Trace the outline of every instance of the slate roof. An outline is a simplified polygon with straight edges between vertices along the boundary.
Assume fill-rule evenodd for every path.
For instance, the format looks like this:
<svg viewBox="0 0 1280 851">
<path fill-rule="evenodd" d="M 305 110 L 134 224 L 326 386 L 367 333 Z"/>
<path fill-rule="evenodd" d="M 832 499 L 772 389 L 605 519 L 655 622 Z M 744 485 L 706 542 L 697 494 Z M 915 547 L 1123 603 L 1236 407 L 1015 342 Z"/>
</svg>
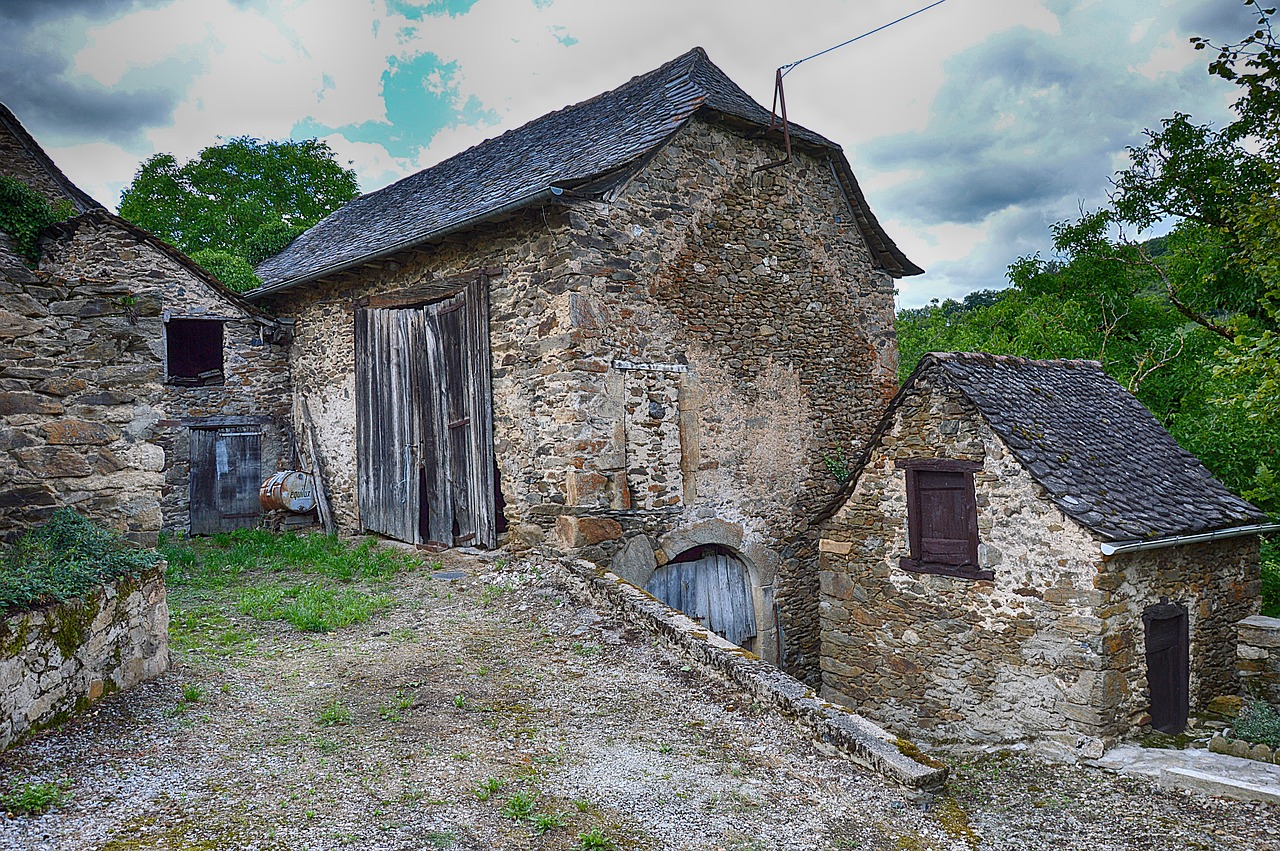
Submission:
<svg viewBox="0 0 1280 851">
<path fill-rule="evenodd" d="M 535 120 L 344 206 L 295 239 L 285 250 L 256 268 L 264 284 L 251 297 L 315 279 L 551 197 L 559 190 L 584 186 L 634 165 L 661 146 L 697 113 L 734 119 L 764 128 L 770 124 L 771 112 L 755 102 L 712 63 L 702 48 L 695 48 L 676 59 L 613 90 Z M 897 277 L 923 272 L 902 254 L 876 221 L 838 144 L 792 123 L 792 145 L 830 153 L 859 226 L 880 266 Z"/>
<path fill-rule="evenodd" d="M 37 161 L 50 177 L 63 191 L 78 213 L 82 213 L 97 209 L 104 209 L 102 205 L 74 184 L 56 165 L 43 149 L 27 131 L 16 117 L 4 104 L 0 103 L 0 122 L 17 140 L 22 147 Z"/>
<path fill-rule="evenodd" d="M 1266 521 L 1268 515 L 1230 492 L 1193 456 L 1181 448 L 1139 400 L 1106 374 L 1098 362 L 1079 360 L 1040 360 L 967 353 L 928 354 L 904 386 L 904 392 L 920 375 L 937 376 L 968 399 L 1000 438 L 1064 513 L 1108 541 L 1152 539 L 1210 531 Z"/>
</svg>

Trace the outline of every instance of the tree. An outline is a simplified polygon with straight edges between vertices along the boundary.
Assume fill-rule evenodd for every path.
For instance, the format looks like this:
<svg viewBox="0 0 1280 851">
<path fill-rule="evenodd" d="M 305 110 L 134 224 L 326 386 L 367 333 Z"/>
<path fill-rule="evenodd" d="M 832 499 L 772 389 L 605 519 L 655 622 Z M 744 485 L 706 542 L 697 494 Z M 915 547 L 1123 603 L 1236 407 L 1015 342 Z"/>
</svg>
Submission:
<svg viewBox="0 0 1280 851">
<path fill-rule="evenodd" d="M 121 196 L 120 215 L 168 241 L 191 256 L 218 257 L 222 269 L 237 268 L 236 281 L 223 281 L 237 288 L 252 288 L 258 279 L 243 276 L 243 267 L 225 259 L 227 254 L 250 267 L 283 249 L 294 237 L 359 194 L 355 172 L 338 164 L 328 144 L 315 140 L 262 141 L 245 135 L 202 150 L 198 157 L 181 165 L 171 153 L 156 154 L 145 161 Z"/>
</svg>

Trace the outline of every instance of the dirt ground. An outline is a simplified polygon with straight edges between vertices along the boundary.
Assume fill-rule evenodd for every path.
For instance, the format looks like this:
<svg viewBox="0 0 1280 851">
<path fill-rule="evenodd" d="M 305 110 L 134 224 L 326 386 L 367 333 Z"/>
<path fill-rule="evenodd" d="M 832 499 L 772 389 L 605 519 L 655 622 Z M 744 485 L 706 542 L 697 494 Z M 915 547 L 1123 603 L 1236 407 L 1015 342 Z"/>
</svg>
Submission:
<svg viewBox="0 0 1280 851">
<path fill-rule="evenodd" d="M 70 793 L 65 801 L 41 816 L 9 816 L 0 823 L 0 848 L 9 849 L 627 849 L 958 849 L 1280 849 L 1278 809 L 1162 790 L 1146 781 L 1004 754 L 954 764 L 950 793 L 925 808 L 842 760 L 823 756 L 783 718 L 752 705 L 726 686 L 702 676 L 643 633 L 569 599 L 553 580 L 483 556 L 450 552 L 442 567 L 398 575 L 389 590 L 398 603 L 366 623 L 322 635 L 235 613 L 234 589 L 218 592 L 171 591 L 175 668 L 159 680 L 102 701 L 87 715 L 0 755 L 0 789 L 35 782 L 61 781 Z"/>
</svg>

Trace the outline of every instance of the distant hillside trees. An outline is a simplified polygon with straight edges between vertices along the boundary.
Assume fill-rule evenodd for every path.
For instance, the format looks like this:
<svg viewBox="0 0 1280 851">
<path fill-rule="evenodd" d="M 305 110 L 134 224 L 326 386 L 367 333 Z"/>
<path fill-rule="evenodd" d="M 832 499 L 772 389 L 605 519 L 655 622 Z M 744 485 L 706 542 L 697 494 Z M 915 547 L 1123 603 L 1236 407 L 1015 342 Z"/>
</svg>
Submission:
<svg viewBox="0 0 1280 851">
<path fill-rule="evenodd" d="M 315 140 L 263 141 L 244 135 L 202 150 L 197 158 L 181 164 L 172 154 L 158 153 L 145 161 L 121 196 L 120 215 L 178 247 L 236 291 L 243 291 L 259 285 L 252 267 L 283 249 L 294 237 L 360 194 L 355 172 L 338 164 L 328 144 Z"/>
</svg>

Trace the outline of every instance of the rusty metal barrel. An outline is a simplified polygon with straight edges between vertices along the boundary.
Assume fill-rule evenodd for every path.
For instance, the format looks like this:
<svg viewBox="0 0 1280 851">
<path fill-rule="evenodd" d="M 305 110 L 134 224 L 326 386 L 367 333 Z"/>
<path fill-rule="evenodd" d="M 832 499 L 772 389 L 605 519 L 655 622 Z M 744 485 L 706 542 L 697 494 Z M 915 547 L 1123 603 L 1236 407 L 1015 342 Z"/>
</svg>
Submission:
<svg viewBox="0 0 1280 851">
<path fill-rule="evenodd" d="M 260 502 L 264 511 L 272 511 L 281 510 L 297 514 L 306 514 L 316 509 L 316 499 L 313 477 L 308 473 L 300 471 L 282 471 L 274 474 L 265 480 L 259 490 Z"/>
</svg>

